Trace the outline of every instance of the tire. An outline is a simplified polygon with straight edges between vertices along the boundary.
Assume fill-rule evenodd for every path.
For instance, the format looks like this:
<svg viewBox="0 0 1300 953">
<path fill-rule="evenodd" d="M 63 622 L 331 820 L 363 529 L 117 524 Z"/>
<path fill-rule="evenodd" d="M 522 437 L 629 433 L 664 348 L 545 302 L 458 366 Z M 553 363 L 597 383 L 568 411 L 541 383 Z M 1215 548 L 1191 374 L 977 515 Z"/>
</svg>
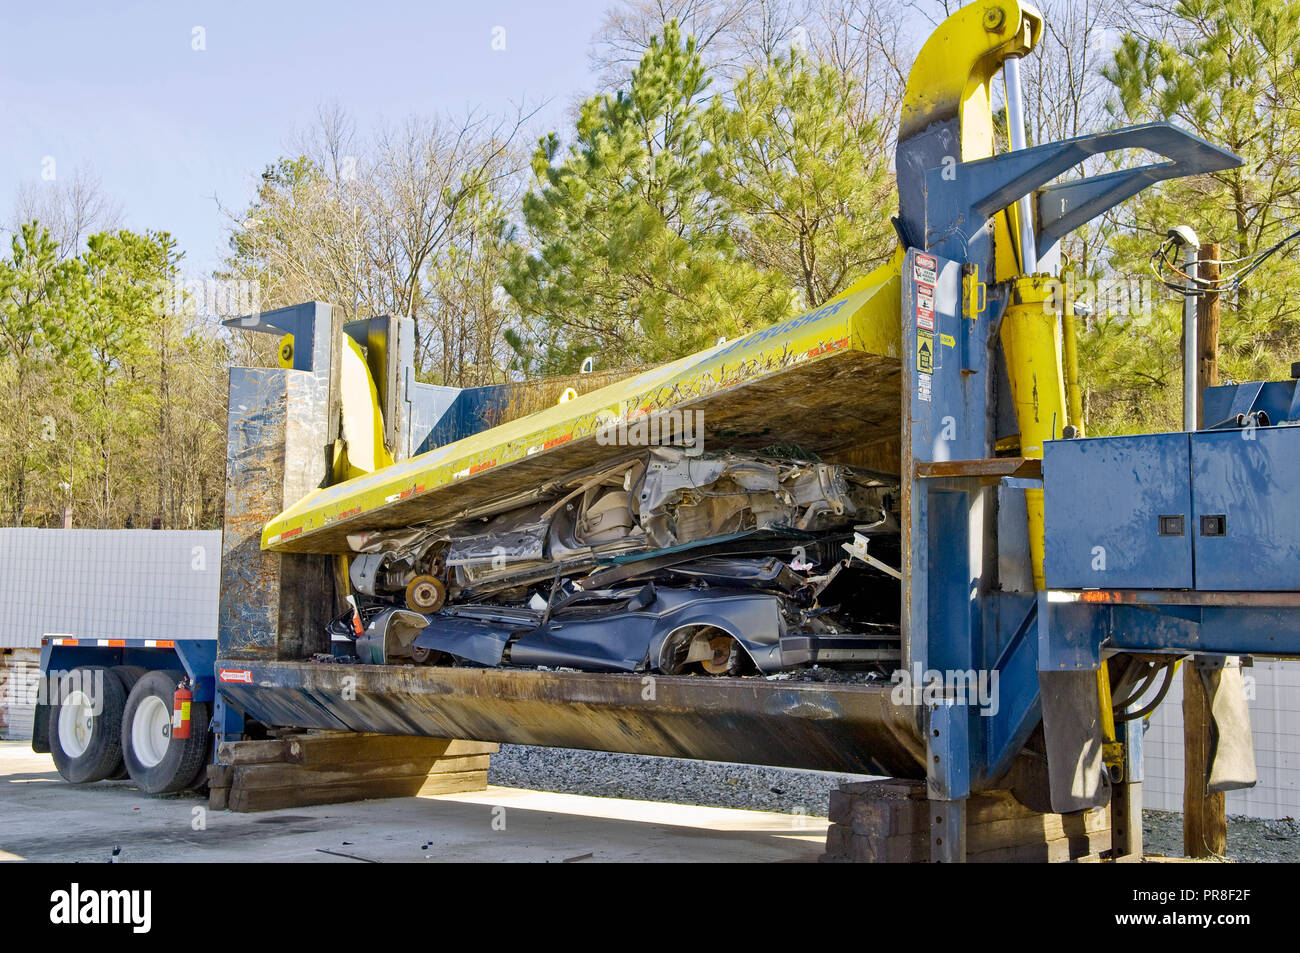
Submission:
<svg viewBox="0 0 1300 953">
<path fill-rule="evenodd" d="M 122 760 L 121 728 L 127 695 L 119 676 L 112 671 L 98 666 L 83 666 L 73 670 L 60 681 L 57 699 L 51 699 L 49 718 L 49 743 L 56 769 L 65 780 L 75 784 L 91 783 L 111 777 L 119 770 Z"/>
<path fill-rule="evenodd" d="M 126 693 L 130 692 L 140 677 L 146 674 L 148 670 L 141 666 L 133 666 L 123 665 L 110 667 L 109 671 L 117 675 L 123 686 Z M 124 759 L 108 780 L 121 780 L 128 777 Z"/>
<path fill-rule="evenodd" d="M 171 736 L 171 717 L 174 691 L 185 673 L 177 670 L 149 671 L 137 681 L 127 698 L 120 728 L 122 753 L 129 776 L 142 791 L 151 794 L 173 793 L 192 787 L 204 765 L 211 713 L 209 702 L 191 702 L 191 733 L 189 739 L 178 739 Z"/>
<path fill-rule="evenodd" d="M 133 666 L 123 665 L 121 666 L 114 666 L 109 669 L 113 673 L 117 674 L 122 683 L 125 690 L 128 694 L 133 688 L 137 681 L 150 671 L 142 666 Z"/>
</svg>

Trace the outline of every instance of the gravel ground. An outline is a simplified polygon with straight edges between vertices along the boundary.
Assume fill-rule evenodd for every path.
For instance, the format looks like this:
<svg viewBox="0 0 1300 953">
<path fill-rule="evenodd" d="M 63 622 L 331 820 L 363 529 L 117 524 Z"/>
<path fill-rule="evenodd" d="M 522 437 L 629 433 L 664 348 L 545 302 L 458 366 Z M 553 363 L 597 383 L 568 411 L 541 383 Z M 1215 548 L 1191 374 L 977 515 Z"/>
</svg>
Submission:
<svg viewBox="0 0 1300 953">
<path fill-rule="evenodd" d="M 866 780 L 866 776 L 567 749 L 503 745 L 492 759 L 487 781 L 494 785 L 609 797 L 826 816 L 830 792 L 844 782 Z M 1241 862 L 1300 862 L 1300 823 L 1290 818 L 1268 821 L 1242 817 L 1229 817 L 1227 860 Z M 1142 818 L 1146 853 L 1182 857 L 1182 815 L 1177 813 L 1147 810 Z"/>
<path fill-rule="evenodd" d="M 866 780 L 866 776 L 567 749 L 504 745 L 491 760 L 488 784 L 565 793 L 801 814 L 826 817 L 830 792 L 844 782 Z"/>
<path fill-rule="evenodd" d="M 1228 819 L 1227 861 L 1243 862 L 1290 863 L 1300 862 L 1300 825 L 1294 819 L 1264 820 L 1231 815 Z M 1143 812 L 1143 834 L 1146 853 L 1178 857 L 1183 856 L 1182 814 L 1178 813 L 1147 810 Z"/>
</svg>

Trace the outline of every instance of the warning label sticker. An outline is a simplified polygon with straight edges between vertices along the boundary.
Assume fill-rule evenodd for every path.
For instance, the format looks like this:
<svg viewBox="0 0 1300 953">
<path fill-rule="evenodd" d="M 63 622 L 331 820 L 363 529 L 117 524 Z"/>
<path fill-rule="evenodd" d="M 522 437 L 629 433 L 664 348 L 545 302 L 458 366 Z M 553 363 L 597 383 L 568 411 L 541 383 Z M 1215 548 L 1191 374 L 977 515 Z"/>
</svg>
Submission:
<svg viewBox="0 0 1300 953">
<path fill-rule="evenodd" d="M 951 347 L 955 347 L 955 340 L 953 336 L 948 334 L 941 334 L 941 341 L 944 346 Z"/>
<path fill-rule="evenodd" d="M 923 283 L 932 286 L 937 282 L 937 259 L 933 256 L 922 254 L 917 254 L 914 259 L 914 279 L 919 284 Z M 931 287 L 931 295 L 933 292 L 933 287 Z"/>
<path fill-rule="evenodd" d="M 916 288 L 917 302 L 918 311 L 922 309 L 929 311 L 934 311 L 934 285 L 925 283 L 918 280 Z"/>
<path fill-rule="evenodd" d="M 917 397 L 919 400 L 929 402 L 931 398 L 932 377 L 928 374 L 924 373 L 918 373 L 917 384 Z"/>
<path fill-rule="evenodd" d="M 934 365 L 933 360 L 934 353 L 933 336 L 931 332 L 918 330 L 916 348 L 916 367 L 919 373 L 932 374 Z"/>
<path fill-rule="evenodd" d="M 932 310 L 928 310 L 917 308 L 917 326 L 930 331 L 934 331 L 934 314 Z"/>
</svg>

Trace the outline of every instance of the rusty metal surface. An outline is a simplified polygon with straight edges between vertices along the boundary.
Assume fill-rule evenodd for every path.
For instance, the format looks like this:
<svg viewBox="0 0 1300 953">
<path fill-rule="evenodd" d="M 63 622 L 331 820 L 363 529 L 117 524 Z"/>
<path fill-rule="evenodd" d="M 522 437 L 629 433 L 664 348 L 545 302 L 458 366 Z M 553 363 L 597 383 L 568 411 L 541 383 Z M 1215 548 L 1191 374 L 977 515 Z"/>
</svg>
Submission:
<svg viewBox="0 0 1300 953">
<path fill-rule="evenodd" d="M 789 443 L 821 458 L 898 439 L 900 381 L 898 358 L 845 349 L 812 363 L 796 364 L 737 391 L 724 390 L 687 400 L 688 395 L 664 396 L 665 405 L 703 414 L 706 446 L 722 450 L 751 451 Z M 473 472 L 472 479 L 432 487 L 432 477 L 418 474 L 440 465 L 436 450 L 379 473 L 333 487 L 308 509 L 328 508 L 309 518 L 325 520 L 304 530 L 308 515 L 295 509 L 278 516 L 266 544 L 282 552 L 350 552 L 346 534 L 367 530 L 400 529 L 417 523 L 446 521 L 529 488 L 539 487 L 583 469 L 600 465 L 617 455 L 596 440 L 594 433 L 558 440 L 553 448 Z M 816 429 L 806 426 L 811 416 L 819 420 Z M 661 409 L 652 403 L 647 413 Z"/>
<path fill-rule="evenodd" d="M 218 632 L 222 655 L 265 659 L 300 657 L 323 648 L 312 641 L 321 638 L 333 598 L 328 557 L 287 556 L 260 550 L 261 527 L 289 501 L 298 499 L 319 485 L 325 475 L 328 422 L 328 378 L 324 374 L 275 368 L 231 368 L 228 406 L 226 487 Z"/>
<path fill-rule="evenodd" d="M 271 724 L 575 748 L 919 778 L 924 747 L 917 724 L 917 708 L 891 702 L 891 684 L 876 686 L 812 684 L 733 678 L 678 677 L 425 667 L 365 666 L 279 662 L 252 662 L 221 659 L 216 663 L 224 695 L 250 716 Z"/>
<path fill-rule="evenodd" d="M 1010 477 L 1036 479 L 1042 479 L 1041 460 L 1016 456 L 986 459 L 937 461 L 918 461 L 915 465 L 915 473 L 918 478 L 995 478 Z"/>
<path fill-rule="evenodd" d="M 1213 591 L 1157 589 L 1117 589 L 1077 590 L 1055 589 L 1048 592 L 1047 599 L 1049 603 L 1073 603 L 1158 606 L 1255 607 L 1300 608 L 1300 592 Z"/>
</svg>

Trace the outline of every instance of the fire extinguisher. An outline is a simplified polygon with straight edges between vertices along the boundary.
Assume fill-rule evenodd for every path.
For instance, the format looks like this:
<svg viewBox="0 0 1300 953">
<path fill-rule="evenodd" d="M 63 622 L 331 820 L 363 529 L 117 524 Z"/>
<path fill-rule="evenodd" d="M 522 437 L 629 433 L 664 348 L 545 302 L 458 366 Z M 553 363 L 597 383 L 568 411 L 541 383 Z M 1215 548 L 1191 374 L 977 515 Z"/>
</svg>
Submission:
<svg viewBox="0 0 1300 953">
<path fill-rule="evenodd" d="M 172 738 L 179 739 L 189 739 L 191 735 L 191 705 L 193 698 L 189 676 L 185 675 L 178 685 L 173 697 Z"/>
</svg>

